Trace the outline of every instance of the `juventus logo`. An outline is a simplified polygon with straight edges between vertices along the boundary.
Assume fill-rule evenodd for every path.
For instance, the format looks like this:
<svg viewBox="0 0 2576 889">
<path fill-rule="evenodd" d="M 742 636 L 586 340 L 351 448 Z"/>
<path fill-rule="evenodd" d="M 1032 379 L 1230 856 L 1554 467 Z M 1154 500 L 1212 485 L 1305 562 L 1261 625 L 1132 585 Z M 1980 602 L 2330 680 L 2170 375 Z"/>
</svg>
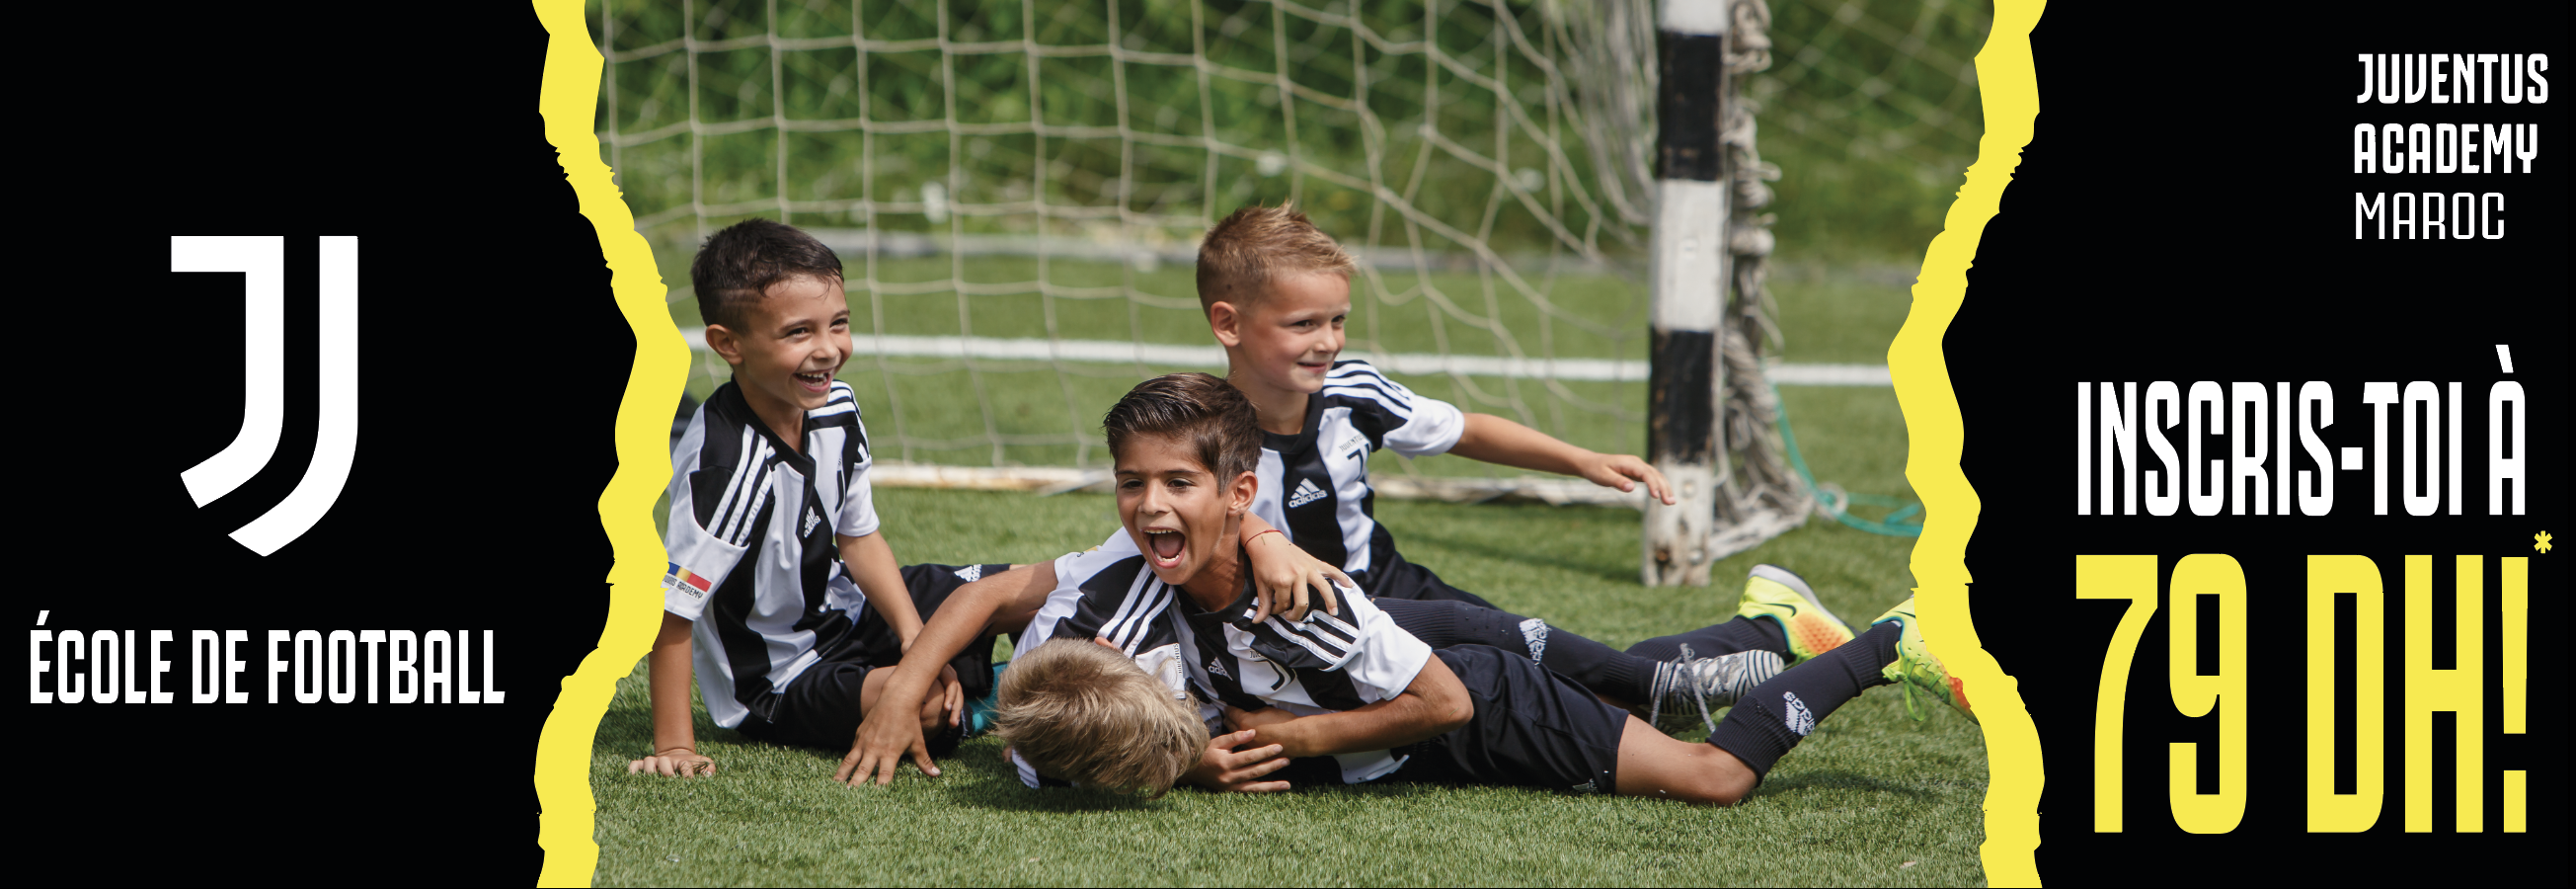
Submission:
<svg viewBox="0 0 2576 889">
<path fill-rule="evenodd" d="M 237 237 L 171 237 L 171 272 L 228 272 L 245 274 L 244 412 L 242 425 L 234 440 L 220 452 L 180 474 L 191 497 L 201 507 L 234 491 L 264 468 L 277 453 L 284 412 L 284 237 Z M 318 425 L 312 458 L 303 477 L 283 501 L 228 536 L 264 557 L 307 533 L 338 499 L 350 472 L 357 435 L 357 237 L 320 238 Z"/>
</svg>

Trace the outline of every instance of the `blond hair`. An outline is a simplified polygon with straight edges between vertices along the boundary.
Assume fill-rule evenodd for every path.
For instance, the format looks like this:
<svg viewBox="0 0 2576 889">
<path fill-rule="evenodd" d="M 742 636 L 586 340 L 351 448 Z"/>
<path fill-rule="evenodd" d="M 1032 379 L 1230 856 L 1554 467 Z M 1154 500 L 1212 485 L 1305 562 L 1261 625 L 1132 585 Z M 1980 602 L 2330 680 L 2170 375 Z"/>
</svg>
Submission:
<svg viewBox="0 0 2576 889">
<path fill-rule="evenodd" d="M 1228 302 L 1243 311 L 1258 301 L 1271 277 L 1283 273 L 1324 273 L 1349 278 L 1355 270 L 1355 261 L 1330 237 L 1313 226 L 1304 214 L 1285 204 L 1279 207 L 1247 206 L 1237 210 L 1209 230 L 1202 242 L 1197 260 L 1196 283 L 1203 310 L 1211 312 L 1216 302 Z"/>
<path fill-rule="evenodd" d="M 1080 785 L 1159 797 L 1197 763 L 1211 738 L 1185 694 L 1176 700 L 1175 693 L 1119 652 L 1092 642 L 1058 638 L 1016 657 L 999 679 L 996 732 L 1032 767 Z"/>
</svg>

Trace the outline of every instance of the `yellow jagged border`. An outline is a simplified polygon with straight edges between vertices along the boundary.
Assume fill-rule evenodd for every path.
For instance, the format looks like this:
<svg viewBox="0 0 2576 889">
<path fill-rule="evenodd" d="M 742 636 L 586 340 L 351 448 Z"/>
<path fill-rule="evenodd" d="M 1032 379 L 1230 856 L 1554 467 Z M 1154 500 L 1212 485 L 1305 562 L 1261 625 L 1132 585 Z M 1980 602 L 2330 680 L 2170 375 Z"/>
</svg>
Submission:
<svg viewBox="0 0 2576 889">
<path fill-rule="evenodd" d="M 637 341 L 635 362 L 620 405 L 615 440 L 620 465 L 597 505 L 617 558 L 607 578 L 612 587 L 611 606 L 597 646 L 565 680 L 538 742 L 534 782 L 541 808 L 538 840 L 545 853 L 539 886 L 589 886 L 596 865 L 595 804 L 589 784 L 591 744 L 616 686 L 650 647 L 660 609 L 659 579 L 668 558 L 650 520 L 651 507 L 669 477 L 667 434 L 670 406 L 679 402 L 689 353 L 665 305 L 666 292 L 649 249 L 602 159 L 593 126 L 604 62 L 584 23 L 582 0 L 533 0 L 534 11 L 549 34 L 539 105 L 547 141 L 555 147 L 582 214 L 593 223 L 612 279 L 612 292 Z"/>
<path fill-rule="evenodd" d="M 2037 805 L 2044 782 L 2040 744 L 2015 682 L 1982 647 L 1967 603 L 1969 576 L 1963 556 L 1980 511 L 1980 501 L 1960 469 L 1962 422 L 1942 350 L 1942 336 L 1964 300 L 1968 271 L 1985 224 L 1995 215 L 2020 153 L 2033 136 L 2038 97 L 2029 34 L 2044 10 L 2044 0 L 1997 0 L 1989 39 L 1975 59 L 1985 123 L 1978 159 L 1926 255 L 1907 320 L 1887 353 L 1910 442 L 1906 477 L 1924 504 L 1926 523 L 1910 559 L 1926 637 L 1976 707 L 1988 752 L 1989 778 L 1981 862 L 1990 886 L 2039 886 L 2034 854 L 2039 842 Z"/>
<path fill-rule="evenodd" d="M 678 401 L 688 354 L 664 304 L 666 293 L 650 250 L 599 157 L 593 122 L 604 61 L 588 35 L 579 0 L 535 0 L 533 7 L 550 36 L 539 102 L 547 140 L 555 147 L 583 214 L 597 229 L 616 299 L 639 344 L 615 431 L 620 466 L 598 504 L 602 525 L 619 557 L 610 573 L 612 604 L 597 647 L 565 682 L 538 742 L 534 783 L 541 806 L 539 842 L 546 854 L 539 886 L 588 885 L 596 865 L 595 806 L 588 782 L 592 740 L 616 685 L 650 646 L 658 600 L 658 575 L 666 558 L 649 520 L 650 505 L 665 483 L 666 406 Z M 2036 805 L 2044 780 L 2035 726 L 2021 703 L 2016 684 L 1982 648 L 1967 608 L 1964 554 L 1980 505 L 1958 465 L 1963 428 L 1941 349 L 1941 338 L 1965 297 L 1966 275 L 1984 225 L 1994 215 L 2020 151 L 2031 138 L 2039 102 L 2028 36 L 2046 5 L 2038 0 L 1998 0 L 1990 38 L 1976 58 L 1986 128 L 1977 161 L 1926 255 L 1910 314 L 1888 355 L 1910 438 L 1907 478 L 1925 504 L 1927 523 L 1912 556 L 1920 614 L 1946 665 L 1971 688 L 1982 723 L 1991 768 L 1982 863 L 1991 886 L 2039 885 L 2033 854 L 2038 844 Z"/>
</svg>

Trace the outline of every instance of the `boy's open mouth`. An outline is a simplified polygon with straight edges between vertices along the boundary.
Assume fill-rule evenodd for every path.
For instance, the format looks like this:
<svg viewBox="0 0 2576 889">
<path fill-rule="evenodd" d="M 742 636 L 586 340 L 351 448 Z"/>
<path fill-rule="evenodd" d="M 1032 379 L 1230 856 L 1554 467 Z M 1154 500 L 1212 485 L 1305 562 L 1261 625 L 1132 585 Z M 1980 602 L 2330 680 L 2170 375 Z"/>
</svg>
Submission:
<svg viewBox="0 0 2576 889">
<path fill-rule="evenodd" d="M 1179 566 L 1187 537 L 1178 530 L 1162 529 L 1145 529 L 1146 539 L 1156 566 L 1167 569 Z"/>
<path fill-rule="evenodd" d="M 832 375 L 828 370 L 799 372 L 794 375 L 797 380 L 808 388 L 817 391 L 828 390 Z"/>
</svg>

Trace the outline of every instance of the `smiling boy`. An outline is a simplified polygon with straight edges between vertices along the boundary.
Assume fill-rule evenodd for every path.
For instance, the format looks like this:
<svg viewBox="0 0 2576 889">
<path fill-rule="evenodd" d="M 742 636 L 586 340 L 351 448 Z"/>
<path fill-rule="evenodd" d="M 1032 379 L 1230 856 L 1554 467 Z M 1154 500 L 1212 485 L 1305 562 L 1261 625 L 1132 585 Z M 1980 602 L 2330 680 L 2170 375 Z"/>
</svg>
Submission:
<svg viewBox="0 0 2576 889">
<path fill-rule="evenodd" d="M 1069 580 L 1035 612 L 1001 683 L 998 727 L 1025 782 L 1064 782 L 1158 794 L 1176 781 L 1236 791 L 1270 791 L 1301 783 L 1355 783 L 1389 777 L 1529 786 L 1575 793 L 1608 793 L 1721 805 L 1737 803 L 1815 724 L 1869 687 L 1901 682 L 1968 712 L 1966 699 L 1921 642 L 1909 600 L 1853 640 L 1754 687 L 1702 745 L 1678 741 L 1526 658 L 1478 644 L 1434 649 L 1399 628 L 1365 596 L 1345 595 L 1339 616 L 1317 611 L 1300 621 L 1256 616 L 1241 566 L 1241 521 L 1257 498 L 1258 427 L 1250 404 L 1237 389 L 1204 374 L 1174 374 L 1137 385 L 1105 418 L 1123 529 L 1142 554 L 1078 553 L 1057 561 L 1056 572 Z M 1123 662 L 1155 681 L 1135 683 Z"/>
<path fill-rule="evenodd" d="M 726 228 L 709 239 L 690 268 L 710 348 L 731 366 L 734 377 L 708 398 L 674 448 L 664 618 L 648 660 L 654 751 L 630 764 L 630 771 L 686 776 L 714 773 L 715 763 L 696 750 L 687 679 L 694 673 L 714 723 L 772 743 L 839 748 L 850 743 L 888 675 L 871 668 L 894 663 L 922 629 L 922 616 L 989 566 L 899 568 L 880 530 L 867 477 L 872 455 L 851 389 L 834 378 L 852 351 L 840 260 L 826 246 L 788 225 L 755 219 Z M 981 656 L 959 657 L 965 668 L 941 670 L 939 693 L 920 696 L 919 726 L 953 745 L 961 702 L 990 684 Z"/>
<path fill-rule="evenodd" d="M 1355 262 L 1335 241 L 1290 207 L 1247 206 L 1214 225 L 1202 242 L 1197 269 L 1198 294 L 1214 337 L 1227 350 L 1229 382 L 1257 408 L 1261 423 L 1260 486 L 1249 510 L 1320 561 L 1339 565 L 1371 596 L 1386 599 L 1464 602 L 1490 608 L 1482 597 L 1452 587 L 1431 571 L 1400 556 L 1389 531 L 1373 517 L 1374 494 L 1367 477 L 1369 453 L 1384 447 L 1410 457 L 1447 453 L 1475 460 L 1578 477 L 1627 492 L 1642 484 L 1649 495 L 1669 505 L 1675 501 L 1664 477 L 1637 456 L 1590 452 L 1500 416 L 1462 411 L 1449 403 L 1414 393 L 1361 360 L 1342 358 Z M 1756 566 L 1736 602 L 1740 619 L 1686 634 L 1647 640 L 1626 653 L 1671 664 L 1619 682 L 1650 716 L 1656 695 L 1647 686 L 1652 674 L 1704 676 L 1716 666 L 1708 657 L 1767 650 L 1795 666 L 1853 637 L 1850 628 L 1824 608 L 1806 582 L 1778 567 Z M 1397 608 L 1391 610 L 1400 625 L 1424 639 L 1453 635 L 1468 612 Z M 1123 546 L 1115 537 L 1103 549 Z"/>
<path fill-rule="evenodd" d="M 1385 447 L 1410 457 L 1444 453 L 1525 469 L 1576 476 L 1626 492 L 1643 484 L 1650 496 L 1673 503 L 1667 483 L 1651 465 L 1631 455 L 1604 454 L 1577 447 L 1500 416 L 1463 412 L 1452 404 L 1413 393 L 1364 361 L 1341 358 L 1354 262 L 1335 242 L 1292 208 L 1249 206 L 1221 220 L 1203 239 L 1196 271 L 1198 296 L 1215 339 L 1227 350 L 1229 380 L 1258 409 L 1263 437 L 1259 472 L 1263 484 L 1251 510 L 1323 562 L 1338 564 L 1370 595 L 1381 598 L 1455 600 L 1490 606 L 1482 597 L 1455 588 L 1400 555 L 1389 532 L 1374 519 L 1374 494 L 1366 478 L 1368 454 Z"/>
</svg>

